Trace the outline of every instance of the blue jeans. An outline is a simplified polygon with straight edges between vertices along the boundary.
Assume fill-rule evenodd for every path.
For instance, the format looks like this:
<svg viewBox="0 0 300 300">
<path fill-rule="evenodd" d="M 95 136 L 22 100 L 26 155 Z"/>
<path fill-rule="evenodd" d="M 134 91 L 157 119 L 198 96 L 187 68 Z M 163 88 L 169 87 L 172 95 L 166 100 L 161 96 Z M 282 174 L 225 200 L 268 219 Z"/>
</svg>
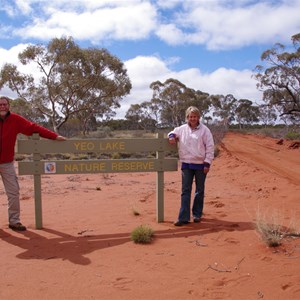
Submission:
<svg viewBox="0 0 300 300">
<path fill-rule="evenodd" d="M 178 220 L 184 222 L 190 221 L 190 212 L 191 196 L 193 180 L 195 177 L 195 184 L 196 184 L 193 204 L 192 211 L 193 218 L 200 218 L 202 215 L 204 203 L 204 196 L 205 184 L 206 174 L 201 170 L 186 169 L 182 169 L 182 185 L 181 204 L 181 208 L 180 208 Z"/>
</svg>

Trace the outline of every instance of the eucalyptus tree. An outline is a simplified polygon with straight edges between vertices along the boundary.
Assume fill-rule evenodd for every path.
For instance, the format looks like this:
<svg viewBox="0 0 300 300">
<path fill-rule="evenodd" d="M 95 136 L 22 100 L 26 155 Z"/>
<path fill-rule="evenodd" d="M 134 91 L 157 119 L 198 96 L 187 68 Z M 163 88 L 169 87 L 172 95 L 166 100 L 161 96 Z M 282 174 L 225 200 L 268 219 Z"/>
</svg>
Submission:
<svg viewBox="0 0 300 300">
<path fill-rule="evenodd" d="M 259 119 L 265 126 L 266 127 L 268 125 L 274 125 L 276 120 L 277 120 L 278 114 L 277 110 L 273 107 L 270 107 L 269 105 L 261 104 L 263 105 L 259 105 Z"/>
<path fill-rule="evenodd" d="M 129 121 L 133 129 L 144 129 L 153 130 L 156 128 L 158 121 L 155 109 L 155 105 L 154 105 L 150 102 L 145 101 L 140 104 L 132 104 L 126 113 L 125 118 L 125 119 Z"/>
<path fill-rule="evenodd" d="M 251 101 L 247 99 L 241 99 L 237 101 L 237 106 L 235 110 L 236 120 L 238 123 L 240 128 L 244 127 L 246 125 L 252 124 L 258 122 L 259 122 L 259 107 L 253 105 L 252 101 Z"/>
<path fill-rule="evenodd" d="M 120 107 L 120 101 L 131 91 L 131 83 L 123 63 L 116 57 L 112 55 L 105 49 L 90 48 L 84 49 L 79 47 L 70 36 L 69 38 L 54 38 L 46 45 L 31 45 L 19 54 L 19 60 L 24 65 L 29 65 L 36 68 L 36 72 L 27 74 L 21 73 L 15 64 L 5 64 L 0 71 L 0 88 L 6 86 L 17 93 L 19 97 L 29 102 L 50 120 L 54 131 L 58 132 L 61 126 L 70 118 L 76 117 L 80 119 L 83 128 L 92 117 L 99 118 L 114 115 L 114 109 Z"/>
<path fill-rule="evenodd" d="M 156 103 L 159 103 L 160 109 L 160 115 L 161 123 L 166 124 L 171 127 L 181 125 L 183 118 L 184 120 L 184 115 L 182 105 L 184 94 L 186 90 L 186 86 L 179 81 L 175 79 L 170 78 L 163 83 L 159 81 L 154 81 L 156 82 L 151 83 L 150 87 L 153 91 L 152 101 L 156 101 Z"/>
<path fill-rule="evenodd" d="M 133 125 L 130 125 L 136 127 L 131 129 L 138 129 L 139 124 L 141 120 L 142 114 L 142 112 L 140 104 L 131 104 L 131 105 L 127 111 L 125 115 L 125 119 L 131 124 Z"/>
<path fill-rule="evenodd" d="M 187 87 L 182 83 L 178 80 L 171 78 L 162 83 L 163 82 L 158 81 L 151 83 L 150 87 L 153 91 L 153 94 L 151 102 L 153 103 L 155 102 L 157 108 L 160 109 L 160 120 L 162 126 L 168 126 L 173 127 L 182 125 L 185 121 L 185 110 L 190 106 L 196 106 L 204 113 L 208 112 L 209 107 L 209 103 L 207 100 L 209 95 L 200 91 L 196 91 L 192 89 Z"/>
<path fill-rule="evenodd" d="M 210 119 L 210 117 L 206 115 L 210 112 L 210 111 L 212 104 L 211 100 L 211 96 L 208 93 L 197 90 L 195 92 L 194 90 L 195 96 L 195 100 L 191 99 L 190 104 L 191 105 L 195 106 L 200 110 L 202 118 L 205 119 Z"/>
<path fill-rule="evenodd" d="M 255 77 L 258 81 L 257 87 L 263 91 L 263 99 L 268 105 L 276 107 L 280 112 L 281 116 L 286 115 L 293 115 L 292 119 L 299 119 L 300 109 L 300 32 L 291 38 L 295 50 L 290 52 L 286 51 L 286 47 L 279 43 L 275 44 L 272 48 L 263 52 L 260 59 L 265 62 L 265 66 L 259 65 L 256 68 L 256 72 Z"/>
<path fill-rule="evenodd" d="M 40 123 L 44 124 L 44 126 L 47 126 L 47 121 L 43 114 L 42 114 L 36 109 L 30 105 L 30 103 L 21 98 L 16 98 L 18 99 L 10 100 L 10 110 L 13 112 L 21 115 L 27 119 L 33 122 Z"/>
<path fill-rule="evenodd" d="M 215 95 L 210 97 L 211 101 L 214 108 L 213 116 L 219 117 L 226 127 L 235 120 L 235 111 L 237 107 L 237 99 L 231 94 L 229 94 L 225 96 L 221 95 Z"/>
</svg>

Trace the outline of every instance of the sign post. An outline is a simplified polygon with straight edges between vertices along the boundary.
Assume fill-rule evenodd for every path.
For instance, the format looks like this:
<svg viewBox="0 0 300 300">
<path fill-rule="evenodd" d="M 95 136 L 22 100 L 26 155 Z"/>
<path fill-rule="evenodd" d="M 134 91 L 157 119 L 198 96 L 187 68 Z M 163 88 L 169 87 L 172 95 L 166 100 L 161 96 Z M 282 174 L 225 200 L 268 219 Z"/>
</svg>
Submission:
<svg viewBox="0 0 300 300">
<path fill-rule="evenodd" d="M 164 220 L 164 173 L 163 171 L 159 171 L 157 172 L 156 181 L 156 204 L 157 218 L 157 222 L 163 222 Z M 164 158 L 164 154 L 163 150 L 158 150 L 156 153 L 156 158 L 159 160 L 163 160 Z M 162 139 L 163 138 L 163 134 L 162 133 L 158 133 L 157 136 L 158 139 Z"/>
</svg>

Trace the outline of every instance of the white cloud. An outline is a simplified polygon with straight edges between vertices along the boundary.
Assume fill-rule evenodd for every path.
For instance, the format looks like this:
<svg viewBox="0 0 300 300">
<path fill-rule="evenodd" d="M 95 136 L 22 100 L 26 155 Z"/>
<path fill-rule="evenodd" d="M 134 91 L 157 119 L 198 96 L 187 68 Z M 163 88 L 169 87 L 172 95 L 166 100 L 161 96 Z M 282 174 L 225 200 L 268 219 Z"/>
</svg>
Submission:
<svg viewBox="0 0 300 300">
<path fill-rule="evenodd" d="M 177 9 L 173 16 L 169 18 L 156 31 L 157 36 L 164 41 L 172 45 L 191 44 L 197 44 L 206 45 L 207 48 L 213 50 L 238 48 L 255 43 L 263 44 L 268 42 L 274 43 L 275 39 L 279 37 L 287 42 L 290 36 L 300 31 L 300 21 L 299 17 L 300 5 L 300 0 L 282 1 L 274 3 L 267 1 L 261 1 L 250 5 L 250 1 L 191 1 L 185 1 L 181 11 Z M 172 33 L 172 38 L 168 35 Z"/>
<path fill-rule="evenodd" d="M 148 82 L 151 80 L 153 81 L 161 77 L 161 74 L 169 73 L 169 70 L 164 62 L 157 57 L 153 56 L 139 56 L 135 58 L 125 62 L 125 67 L 127 68 L 129 77 L 134 79 L 138 86 L 146 87 L 145 85 L 149 86 Z"/>
<path fill-rule="evenodd" d="M 52 7 L 45 8 L 46 14 L 42 15 L 36 15 L 32 23 L 22 28 L 15 30 L 13 34 L 27 38 L 36 38 L 42 40 L 47 40 L 51 38 L 64 35 L 73 37 L 80 40 L 91 40 L 96 43 L 106 39 L 127 40 L 145 39 L 156 27 L 156 11 L 152 5 L 146 2 L 136 1 L 130 1 L 134 4 L 121 5 L 113 7 L 105 7 L 94 9 L 88 8 L 80 10 L 72 9 L 64 10 L 59 7 Z"/>
<path fill-rule="evenodd" d="M 5 63 L 17 64 L 18 62 L 18 53 L 23 50 L 25 45 L 21 44 L 20 44 L 8 50 L 1 48 L 0 49 L 0 68 L 2 68 L 3 67 Z M 3 95 L 12 98 L 16 98 L 17 96 L 17 94 L 9 89 L 9 88 L 5 86 L 1 90 L 0 88 L 0 93 L 1 97 Z"/>
<path fill-rule="evenodd" d="M 157 6 L 163 9 L 172 9 L 179 5 L 181 5 L 183 1 L 181 0 L 157 0 L 156 2 Z"/>
<path fill-rule="evenodd" d="M 177 45 L 181 44 L 186 40 L 185 35 L 179 28 L 177 28 L 175 24 L 168 24 L 166 25 L 160 25 L 156 32 L 157 34 L 162 40 L 171 45 Z"/>
<path fill-rule="evenodd" d="M 256 88 L 256 81 L 252 78 L 253 72 L 249 70 L 244 70 L 240 71 L 232 69 L 220 68 L 210 74 L 206 74 L 200 78 L 203 81 L 198 83 L 198 87 L 199 86 L 204 88 L 198 88 L 208 92 L 211 94 L 224 94 L 222 95 L 232 94 L 235 98 L 240 99 L 248 99 L 254 102 L 259 102 L 261 99 L 261 93 Z"/>
<path fill-rule="evenodd" d="M 140 0 L 125 0 L 127 1 L 119 0 L 71 0 L 73 1 L 67 0 L 50 0 L 52 1 L 46 0 L 15 0 L 15 8 L 18 9 L 20 14 L 26 14 L 30 11 L 36 10 L 38 8 L 43 10 L 39 12 L 46 11 L 51 11 L 52 9 L 57 10 L 69 11 L 78 10 L 92 10 L 105 7 L 110 7 L 131 6 L 136 5 L 146 1 Z M 13 4 L 10 5 L 13 6 Z"/>
<path fill-rule="evenodd" d="M 39 71 L 37 66 L 32 64 L 23 65 L 19 60 L 17 55 L 30 45 L 28 44 L 19 44 L 7 50 L 7 49 L 0 48 L 0 70 L 6 63 L 8 64 L 12 64 L 17 66 L 18 71 L 25 74 L 29 74 L 33 75 L 34 79 L 38 80 L 40 77 L 39 78 L 40 71 Z M 17 94 L 16 93 L 11 91 L 4 87 L 3 92 L 4 94 L 4 92 L 9 94 L 9 96 L 16 98 Z"/>
<path fill-rule="evenodd" d="M 19 11 L 20 11 L 24 14 L 29 14 L 32 10 L 31 5 L 30 7 L 31 2 L 30 4 L 31 1 L 25 0 L 16 0 L 16 6 L 18 7 Z"/>
<path fill-rule="evenodd" d="M 2 68 L 5 63 L 7 63 L 18 64 L 19 62 L 18 58 L 18 54 L 25 49 L 28 45 L 29 44 L 19 44 L 14 46 L 8 50 L 6 49 L 0 48 L 0 67 Z"/>
<path fill-rule="evenodd" d="M 7 3 L 3 3 L 3 4 L 1 3 L 0 11 L 1 11 L 5 12 L 8 16 L 13 17 L 16 13 L 16 12 L 13 6 Z"/>
</svg>

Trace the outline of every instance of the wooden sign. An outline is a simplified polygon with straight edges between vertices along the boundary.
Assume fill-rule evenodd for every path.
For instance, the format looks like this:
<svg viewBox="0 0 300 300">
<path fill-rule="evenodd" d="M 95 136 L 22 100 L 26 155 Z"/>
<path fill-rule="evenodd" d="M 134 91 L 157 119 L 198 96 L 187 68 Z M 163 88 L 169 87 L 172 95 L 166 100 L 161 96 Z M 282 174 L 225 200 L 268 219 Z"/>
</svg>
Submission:
<svg viewBox="0 0 300 300">
<path fill-rule="evenodd" d="M 158 133 L 157 138 L 147 139 L 104 139 L 55 141 L 51 140 L 40 139 L 38 134 L 34 134 L 31 140 L 19 140 L 17 146 L 17 154 L 31 154 L 29 161 L 18 161 L 18 169 L 20 175 L 34 175 L 35 203 L 36 228 L 41 230 L 42 226 L 41 175 L 46 174 L 76 174 L 99 173 L 149 172 L 157 172 L 156 187 L 157 217 L 157 222 L 163 222 L 164 218 L 164 179 L 163 175 L 165 171 L 177 171 L 178 163 L 177 158 L 165 158 L 166 153 L 177 151 L 177 147 L 169 144 L 167 138 L 164 138 L 162 133 Z M 97 153 L 142 153 L 156 152 L 156 158 L 142 159 L 125 159 L 61 160 L 42 160 L 41 155 L 45 154 L 66 153 L 71 154 L 88 153 L 92 154 Z"/>
</svg>

